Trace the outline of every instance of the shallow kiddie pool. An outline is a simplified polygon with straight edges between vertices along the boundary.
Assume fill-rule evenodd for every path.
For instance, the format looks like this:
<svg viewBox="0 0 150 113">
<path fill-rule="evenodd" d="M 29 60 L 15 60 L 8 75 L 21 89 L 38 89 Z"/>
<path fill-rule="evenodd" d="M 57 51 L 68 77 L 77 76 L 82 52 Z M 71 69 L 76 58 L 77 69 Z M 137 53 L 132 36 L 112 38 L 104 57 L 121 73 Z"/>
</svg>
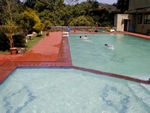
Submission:
<svg viewBox="0 0 150 113">
<path fill-rule="evenodd" d="M 0 86 L 0 112 L 3 113 L 150 113 L 150 93 L 149 86 L 137 83 L 110 77 L 98 75 L 87 72 L 71 69 L 73 68 L 18 68 L 10 75 L 8 79 L 3 82 Z"/>
<path fill-rule="evenodd" d="M 150 40 L 148 40 L 128 35 L 124 34 L 70 34 L 69 41 L 71 52 L 72 61 L 74 66 L 77 66 L 92 69 L 99 70 L 104 72 L 108 72 L 132 77 L 142 79 L 146 79 L 150 78 L 150 68 L 149 70 L 150 64 Z M 111 49 L 103 45 L 106 45 L 104 44 L 112 45 L 115 49 Z M 84 36 L 87 35 L 88 39 L 86 40 L 80 39 L 80 36 Z"/>
</svg>

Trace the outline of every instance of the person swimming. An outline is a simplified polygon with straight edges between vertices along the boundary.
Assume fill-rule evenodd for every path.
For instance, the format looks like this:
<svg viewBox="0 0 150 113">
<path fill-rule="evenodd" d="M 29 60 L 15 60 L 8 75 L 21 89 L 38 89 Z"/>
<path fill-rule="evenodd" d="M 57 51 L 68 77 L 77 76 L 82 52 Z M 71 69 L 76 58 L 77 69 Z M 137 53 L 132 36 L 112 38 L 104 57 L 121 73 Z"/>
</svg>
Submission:
<svg viewBox="0 0 150 113">
<path fill-rule="evenodd" d="M 83 36 L 80 36 L 80 39 L 88 39 L 87 35 Z"/>
<path fill-rule="evenodd" d="M 113 46 L 106 44 L 104 44 L 106 47 L 113 50 L 115 48 Z"/>
<path fill-rule="evenodd" d="M 150 83 L 150 78 L 148 80 Z"/>
</svg>

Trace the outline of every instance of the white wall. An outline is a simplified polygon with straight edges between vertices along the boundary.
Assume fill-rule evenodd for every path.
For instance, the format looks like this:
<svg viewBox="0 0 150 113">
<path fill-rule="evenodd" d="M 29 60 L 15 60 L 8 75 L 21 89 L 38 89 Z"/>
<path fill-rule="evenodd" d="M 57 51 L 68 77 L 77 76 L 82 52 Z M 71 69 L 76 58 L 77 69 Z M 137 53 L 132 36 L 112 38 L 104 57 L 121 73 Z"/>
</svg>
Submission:
<svg viewBox="0 0 150 113">
<path fill-rule="evenodd" d="M 130 18 L 129 14 L 117 14 L 116 18 L 115 22 L 116 20 L 117 26 L 116 24 L 117 28 L 117 31 L 124 31 L 124 19 L 129 19 Z"/>
</svg>

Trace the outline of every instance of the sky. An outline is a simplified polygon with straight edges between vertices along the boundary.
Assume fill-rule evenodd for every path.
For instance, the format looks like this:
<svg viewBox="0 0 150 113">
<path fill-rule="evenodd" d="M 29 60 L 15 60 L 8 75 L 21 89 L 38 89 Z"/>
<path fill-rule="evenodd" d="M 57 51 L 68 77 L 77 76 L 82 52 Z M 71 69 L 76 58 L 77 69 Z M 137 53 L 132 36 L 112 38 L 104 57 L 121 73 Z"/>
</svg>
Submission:
<svg viewBox="0 0 150 113">
<path fill-rule="evenodd" d="M 97 0 L 98 2 L 103 3 L 112 4 L 117 2 L 117 0 Z M 85 1 L 87 0 L 79 0 L 80 2 Z M 24 0 L 20 0 L 22 1 Z"/>
<path fill-rule="evenodd" d="M 117 2 L 117 0 L 97 0 L 98 2 L 103 3 L 112 4 Z M 80 0 L 80 2 L 85 1 L 87 0 Z"/>
</svg>

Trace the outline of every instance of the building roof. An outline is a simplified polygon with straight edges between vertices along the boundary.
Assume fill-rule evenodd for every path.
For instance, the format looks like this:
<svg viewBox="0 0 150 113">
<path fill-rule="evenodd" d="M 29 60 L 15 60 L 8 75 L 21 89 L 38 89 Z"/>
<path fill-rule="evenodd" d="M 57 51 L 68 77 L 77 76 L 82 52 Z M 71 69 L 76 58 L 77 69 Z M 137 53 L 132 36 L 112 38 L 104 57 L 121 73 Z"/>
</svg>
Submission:
<svg viewBox="0 0 150 113">
<path fill-rule="evenodd" d="M 150 13 L 150 0 L 129 0 L 129 8 L 128 13 Z"/>
</svg>

